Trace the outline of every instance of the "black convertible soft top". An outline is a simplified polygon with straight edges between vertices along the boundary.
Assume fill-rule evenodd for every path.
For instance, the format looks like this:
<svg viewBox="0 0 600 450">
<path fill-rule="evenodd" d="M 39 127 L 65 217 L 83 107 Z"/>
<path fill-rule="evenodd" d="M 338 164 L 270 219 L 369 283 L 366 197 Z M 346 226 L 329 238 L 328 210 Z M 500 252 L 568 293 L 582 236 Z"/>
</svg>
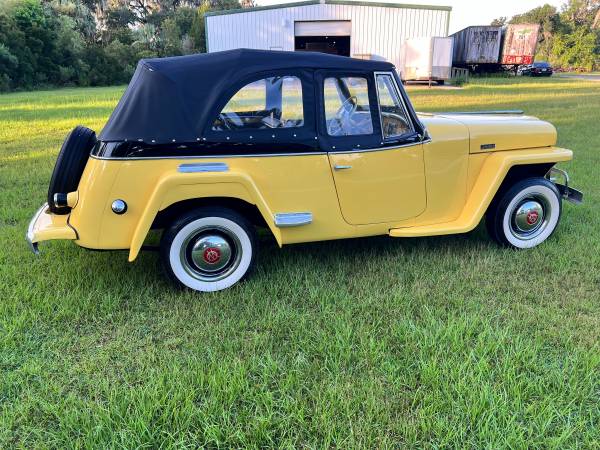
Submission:
<svg viewBox="0 0 600 450">
<path fill-rule="evenodd" d="M 140 61 L 129 85 L 100 135 L 101 141 L 137 141 L 160 144 L 176 142 L 193 142 L 200 139 L 208 120 L 212 123 L 214 106 L 237 83 L 254 74 L 285 69 L 321 69 L 371 71 L 390 71 L 394 67 L 390 62 L 358 59 L 313 52 L 292 52 L 240 49 L 227 51 L 166 58 L 146 59 Z"/>
</svg>

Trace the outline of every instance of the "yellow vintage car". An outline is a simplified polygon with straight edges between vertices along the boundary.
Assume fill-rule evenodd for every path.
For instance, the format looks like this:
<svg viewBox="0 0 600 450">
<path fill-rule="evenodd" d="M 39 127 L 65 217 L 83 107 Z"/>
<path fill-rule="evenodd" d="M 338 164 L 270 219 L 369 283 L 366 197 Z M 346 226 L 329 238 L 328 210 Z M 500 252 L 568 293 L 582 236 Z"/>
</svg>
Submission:
<svg viewBox="0 0 600 450">
<path fill-rule="evenodd" d="M 549 123 L 513 112 L 415 114 L 392 63 L 305 52 L 241 50 L 141 61 L 128 87 L 98 139 L 90 128 L 77 127 L 66 139 L 59 154 L 49 186 L 48 200 L 33 217 L 26 238 L 36 254 L 39 242 L 66 238 L 87 249 L 128 249 L 130 262 L 136 259 L 151 228 L 163 229 L 159 252 L 167 273 L 178 285 L 199 291 L 215 291 L 227 288 L 246 277 L 255 262 L 257 253 L 256 227 L 267 228 L 279 245 L 377 235 L 401 238 L 470 232 L 484 217 L 491 237 L 502 245 L 522 249 L 538 246 L 554 232 L 560 219 L 562 198 L 580 203 L 583 195 L 568 185 L 568 175 L 554 164 L 572 159 L 572 151 L 556 147 L 557 132 Z"/>
</svg>

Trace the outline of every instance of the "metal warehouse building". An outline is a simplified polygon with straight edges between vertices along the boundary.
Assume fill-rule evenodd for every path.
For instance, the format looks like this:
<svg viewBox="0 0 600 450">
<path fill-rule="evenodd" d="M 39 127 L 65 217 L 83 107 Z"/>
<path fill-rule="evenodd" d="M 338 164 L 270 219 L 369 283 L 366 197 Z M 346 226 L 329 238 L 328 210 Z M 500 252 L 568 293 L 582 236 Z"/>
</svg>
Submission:
<svg viewBox="0 0 600 450">
<path fill-rule="evenodd" d="M 271 6 L 213 12 L 206 15 L 206 30 L 207 50 L 211 52 L 240 48 L 246 48 L 297 51 L 318 51 L 365 59 L 388 60 L 399 68 L 403 66 L 402 44 L 408 38 L 448 36 L 451 7 L 331 0 L 309 0 L 300 2 Z"/>
</svg>

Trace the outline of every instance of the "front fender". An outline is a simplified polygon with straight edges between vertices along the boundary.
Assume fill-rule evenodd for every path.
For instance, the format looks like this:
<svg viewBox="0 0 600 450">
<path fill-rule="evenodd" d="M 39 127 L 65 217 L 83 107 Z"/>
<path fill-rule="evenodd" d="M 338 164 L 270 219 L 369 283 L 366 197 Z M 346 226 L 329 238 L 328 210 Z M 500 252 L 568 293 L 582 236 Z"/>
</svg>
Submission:
<svg viewBox="0 0 600 450">
<path fill-rule="evenodd" d="M 522 165 L 531 165 L 549 163 L 554 163 L 571 160 L 573 154 L 571 150 L 554 147 L 545 147 L 520 150 L 492 152 L 487 156 L 477 176 L 460 215 L 457 219 L 451 222 L 438 223 L 425 225 L 391 229 L 388 234 L 393 237 L 415 237 L 465 233 L 474 229 L 480 222 L 511 167 Z"/>
<path fill-rule="evenodd" d="M 247 174 L 236 172 L 214 172 L 182 173 L 176 170 L 166 172 L 159 178 L 135 227 L 130 246 L 129 261 L 133 261 L 137 256 L 158 212 L 163 210 L 175 203 L 186 200 L 198 198 L 221 197 L 229 197 L 242 200 L 257 206 L 279 245 L 282 245 L 281 231 L 274 224 L 274 216 L 253 180 Z"/>
</svg>

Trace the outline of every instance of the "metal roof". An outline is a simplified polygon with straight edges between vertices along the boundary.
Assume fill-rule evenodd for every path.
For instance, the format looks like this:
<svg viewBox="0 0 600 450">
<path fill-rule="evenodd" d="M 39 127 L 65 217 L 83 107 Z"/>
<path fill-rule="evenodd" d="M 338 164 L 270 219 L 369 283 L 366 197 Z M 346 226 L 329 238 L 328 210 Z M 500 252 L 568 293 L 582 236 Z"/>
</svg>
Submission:
<svg viewBox="0 0 600 450">
<path fill-rule="evenodd" d="M 217 16 L 230 14 L 247 13 L 276 9 L 323 4 L 361 6 L 393 8 L 416 9 L 432 10 L 451 11 L 453 7 L 449 6 L 427 5 L 423 5 L 396 3 L 361 1 L 335 0 L 307 0 L 305 1 L 293 2 L 285 4 L 281 4 L 265 6 L 260 6 L 249 8 L 235 9 L 207 12 L 204 16 Z"/>
</svg>

